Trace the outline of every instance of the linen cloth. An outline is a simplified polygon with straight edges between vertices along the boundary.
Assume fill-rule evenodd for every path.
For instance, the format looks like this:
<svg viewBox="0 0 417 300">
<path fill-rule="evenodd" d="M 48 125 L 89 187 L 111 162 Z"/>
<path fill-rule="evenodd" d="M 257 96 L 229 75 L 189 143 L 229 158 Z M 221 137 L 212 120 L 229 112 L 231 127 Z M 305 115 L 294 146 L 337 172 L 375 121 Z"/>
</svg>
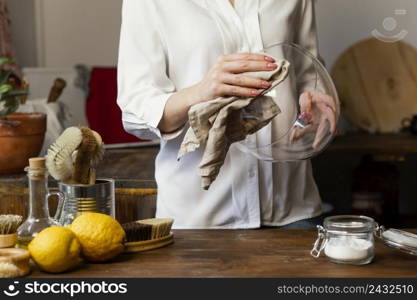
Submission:
<svg viewBox="0 0 417 300">
<path fill-rule="evenodd" d="M 272 82 L 271 87 L 263 91 L 260 96 L 256 97 L 243 98 L 239 97 L 222 97 L 209 101 L 197 104 L 191 107 L 188 114 L 190 126 L 181 145 L 178 156 L 180 158 L 190 152 L 194 151 L 205 142 L 205 147 L 202 159 L 199 166 L 199 174 L 202 178 L 202 188 L 207 190 L 216 178 L 225 159 L 230 146 L 233 143 L 245 139 L 247 135 L 253 134 L 268 124 L 281 111 L 273 99 L 265 95 L 288 77 L 289 62 L 283 59 L 277 62 L 277 69 L 273 71 L 259 72 L 249 72 L 245 75 L 251 76 Z"/>
<path fill-rule="evenodd" d="M 155 178 L 158 188 L 156 217 L 175 217 L 174 228 L 257 228 L 263 225 L 279 226 L 321 215 L 321 201 L 313 176 L 310 162 L 306 161 L 270 164 L 239 150 L 235 144 L 231 146 L 216 180 L 207 191 L 201 188 L 201 179 L 196 170 L 203 154 L 203 149 L 199 148 L 177 161 L 177 155 L 189 124 L 179 130 L 168 134 L 160 131 L 158 127 L 167 101 L 175 92 L 201 82 L 220 55 L 247 52 L 260 53 L 270 45 L 282 42 L 298 44 L 318 56 L 313 0 L 235 0 L 235 8 L 226 0 L 124 0 L 123 5 L 118 70 L 118 103 L 122 111 L 122 119 L 125 130 L 143 139 L 161 138 L 161 146 L 155 162 Z M 248 142 L 256 146 L 259 140 L 267 140 L 271 137 L 268 125 L 251 136 Z M 282 111 L 276 118 L 286 117 L 289 106 L 284 101 L 278 105 Z M 137 165 L 137 171 L 141 172 L 142 165 Z M 281 85 L 290 81 L 288 77 Z"/>
</svg>

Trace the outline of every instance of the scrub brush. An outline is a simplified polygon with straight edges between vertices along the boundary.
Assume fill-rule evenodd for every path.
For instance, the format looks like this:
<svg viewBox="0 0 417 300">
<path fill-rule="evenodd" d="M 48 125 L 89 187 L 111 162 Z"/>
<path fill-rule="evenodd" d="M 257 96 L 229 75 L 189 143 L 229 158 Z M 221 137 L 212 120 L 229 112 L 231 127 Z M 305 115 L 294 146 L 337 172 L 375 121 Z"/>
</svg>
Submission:
<svg viewBox="0 0 417 300">
<path fill-rule="evenodd" d="M 102 157 L 102 147 L 103 149 L 101 138 L 98 134 L 94 134 L 92 130 L 86 127 L 80 127 L 82 135 L 82 141 L 77 152 L 74 168 L 74 172 L 72 178 L 74 182 L 84 184 L 94 184 L 96 179 L 95 172 L 95 167 Z"/>
<path fill-rule="evenodd" d="M 104 146 L 100 135 L 96 132 L 86 127 L 69 127 L 62 134 L 50 147 L 47 154 L 46 163 L 49 173 L 57 180 L 68 183 L 83 184 L 95 184 L 95 168 L 103 156 L 104 150 Z"/>
<path fill-rule="evenodd" d="M 170 232 L 174 221 L 173 219 L 152 218 L 150 219 L 140 220 L 123 224 L 122 226 L 125 231 L 126 235 L 125 252 L 136 252 L 148 250 L 158 248 L 173 243 L 173 234 Z"/>
<path fill-rule="evenodd" d="M 17 232 L 16 234 L 17 229 L 23 221 L 23 217 L 19 215 L 0 215 L 0 248 L 3 248 L 12 247 L 16 244 L 17 238 Z"/>
<path fill-rule="evenodd" d="M 72 177 L 73 170 L 74 168 L 73 163 L 73 159 L 72 155 L 80 145 L 82 141 L 83 137 L 80 128 L 76 127 L 69 127 L 63 132 L 53 144 L 49 147 L 46 158 L 46 165 L 49 172 L 52 177 L 59 181 L 63 181 L 64 182 L 68 180 Z"/>
</svg>

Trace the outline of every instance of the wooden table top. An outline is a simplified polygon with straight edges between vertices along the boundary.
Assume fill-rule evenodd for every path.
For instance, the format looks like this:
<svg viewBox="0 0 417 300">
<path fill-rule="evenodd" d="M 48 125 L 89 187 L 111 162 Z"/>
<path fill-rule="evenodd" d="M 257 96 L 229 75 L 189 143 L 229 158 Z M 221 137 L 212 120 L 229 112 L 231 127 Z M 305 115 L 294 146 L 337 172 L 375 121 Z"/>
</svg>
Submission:
<svg viewBox="0 0 417 300">
<path fill-rule="evenodd" d="M 402 253 L 376 242 L 376 255 L 374 261 L 370 264 L 362 266 L 341 265 L 332 263 L 325 258 L 314 259 L 309 253 L 317 234 L 315 230 L 279 229 L 260 229 L 258 230 L 174 230 L 175 243 L 166 247 L 136 254 L 121 254 L 113 262 L 98 264 L 87 264 L 67 273 L 54 275 L 45 273 L 35 270 L 30 276 L 35 277 L 162 277 L 307 277 L 417 277 L 417 257 Z"/>
</svg>

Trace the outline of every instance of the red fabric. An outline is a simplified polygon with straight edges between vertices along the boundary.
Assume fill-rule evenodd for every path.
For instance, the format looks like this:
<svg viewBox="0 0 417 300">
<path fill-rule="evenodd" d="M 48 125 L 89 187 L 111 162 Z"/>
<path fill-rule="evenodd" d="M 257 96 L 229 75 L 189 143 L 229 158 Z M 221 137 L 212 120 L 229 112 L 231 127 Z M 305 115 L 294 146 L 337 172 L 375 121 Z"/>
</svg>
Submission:
<svg viewBox="0 0 417 300">
<path fill-rule="evenodd" d="M 116 101 L 117 99 L 117 68 L 93 68 L 91 73 L 89 85 L 89 96 L 86 105 L 86 112 L 90 128 L 98 132 L 102 137 L 105 144 L 124 143 L 137 142 L 141 140 L 125 132 L 123 128 L 121 117 L 121 111 Z"/>
</svg>

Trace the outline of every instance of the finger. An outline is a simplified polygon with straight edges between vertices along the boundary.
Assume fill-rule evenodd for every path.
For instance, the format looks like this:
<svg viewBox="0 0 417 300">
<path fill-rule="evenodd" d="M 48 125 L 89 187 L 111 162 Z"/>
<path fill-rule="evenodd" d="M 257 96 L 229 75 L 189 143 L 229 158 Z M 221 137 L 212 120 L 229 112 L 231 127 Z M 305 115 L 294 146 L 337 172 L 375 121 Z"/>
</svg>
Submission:
<svg viewBox="0 0 417 300">
<path fill-rule="evenodd" d="M 248 97 L 255 97 L 261 94 L 262 91 L 260 90 L 242 87 L 230 85 L 223 85 L 222 90 L 222 95 L 225 96 L 229 96 Z"/>
<path fill-rule="evenodd" d="M 330 96 L 322 93 L 318 91 L 317 91 L 310 92 L 314 102 L 315 101 L 320 103 L 324 103 L 329 106 L 335 111 L 336 111 L 336 104 L 333 98 L 333 97 Z"/>
<path fill-rule="evenodd" d="M 317 129 L 317 131 L 313 144 L 313 149 L 316 149 L 326 134 L 326 127 L 328 121 L 326 120 L 328 119 L 322 119 Z"/>
<path fill-rule="evenodd" d="M 236 75 L 229 73 L 223 73 L 221 80 L 224 83 L 229 85 L 233 85 L 243 87 L 247 87 L 261 89 L 269 88 L 271 85 L 271 83 L 265 80 L 258 78 L 248 76 L 240 75 Z"/>
<path fill-rule="evenodd" d="M 327 119 L 329 121 L 330 125 L 330 129 L 331 133 L 334 133 L 336 130 L 337 125 L 336 122 L 336 113 L 330 107 L 323 103 L 318 104 L 318 106 L 319 109 L 323 115 L 323 118 Z"/>
<path fill-rule="evenodd" d="M 224 63 L 222 67 L 223 71 L 236 74 L 241 73 L 250 72 L 267 71 L 271 71 L 277 69 L 277 64 L 269 62 L 261 61 L 232 61 Z"/>
<path fill-rule="evenodd" d="M 336 123 L 336 117 L 335 113 L 331 108 L 327 107 L 325 114 L 328 121 L 329 121 L 330 125 L 330 129 L 331 133 L 335 133 L 336 131 L 337 124 Z"/>
<path fill-rule="evenodd" d="M 301 113 L 311 114 L 312 104 L 312 97 L 310 92 L 305 92 L 300 96 L 300 100 L 299 101 Z"/>
<path fill-rule="evenodd" d="M 237 53 L 239 54 L 234 54 L 222 56 L 221 59 L 223 61 L 262 61 L 275 62 L 275 60 L 271 57 L 263 54 L 251 53 Z"/>
</svg>

